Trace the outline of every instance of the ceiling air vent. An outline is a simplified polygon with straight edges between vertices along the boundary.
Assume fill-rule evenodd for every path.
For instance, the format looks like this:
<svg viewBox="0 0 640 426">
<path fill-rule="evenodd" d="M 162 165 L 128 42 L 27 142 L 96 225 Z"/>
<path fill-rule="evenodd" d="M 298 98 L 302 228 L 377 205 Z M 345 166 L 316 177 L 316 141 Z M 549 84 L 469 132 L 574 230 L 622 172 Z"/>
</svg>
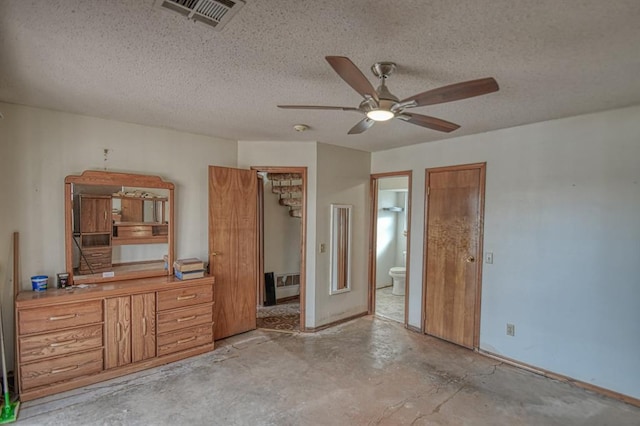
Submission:
<svg viewBox="0 0 640 426">
<path fill-rule="evenodd" d="M 245 4 L 245 0 L 156 0 L 156 6 L 173 11 L 185 16 L 189 19 L 207 24 L 213 27 L 217 30 L 221 30 L 239 9 Z"/>
</svg>

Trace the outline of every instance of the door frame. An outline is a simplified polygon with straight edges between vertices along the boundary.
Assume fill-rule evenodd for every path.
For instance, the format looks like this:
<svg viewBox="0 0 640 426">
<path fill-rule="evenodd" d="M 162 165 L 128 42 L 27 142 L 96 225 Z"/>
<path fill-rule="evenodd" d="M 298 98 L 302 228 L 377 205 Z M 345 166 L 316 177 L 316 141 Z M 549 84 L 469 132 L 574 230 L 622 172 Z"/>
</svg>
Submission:
<svg viewBox="0 0 640 426">
<path fill-rule="evenodd" d="M 375 312 L 376 274 L 377 261 L 376 259 L 377 245 L 377 230 L 378 208 L 378 180 L 382 178 L 399 177 L 408 177 L 407 208 L 407 222 L 406 263 L 404 320 L 404 326 L 407 327 L 408 321 L 408 310 L 410 290 L 409 282 L 410 260 L 411 221 L 412 189 L 412 170 L 401 171 L 371 174 L 370 177 L 370 216 L 371 214 L 369 237 L 369 262 L 368 279 L 369 283 L 368 314 L 373 316 Z"/>
<path fill-rule="evenodd" d="M 482 282 L 482 268 L 484 260 L 483 244 L 484 240 L 484 212 L 485 192 L 486 170 L 486 162 L 476 163 L 429 168 L 425 169 L 424 210 L 423 260 L 423 266 L 422 311 L 421 332 L 426 335 L 426 316 L 427 296 L 428 232 L 428 225 L 429 181 L 430 173 L 452 171 L 479 169 L 480 175 L 478 209 L 478 215 L 477 219 L 479 224 L 478 237 L 478 251 L 479 255 L 476 263 L 476 293 L 474 309 L 474 329 L 473 350 L 479 350 L 480 330 L 480 317 Z"/>
<path fill-rule="evenodd" d="M 306 257 L 307 241 L 306 237 L 307 229 L 307 167 L 265 166 L 252 166 L 250 170 L 256 170 L 259 174 L 260 172 L 275 173 L 296 173 L 302 175 L 302 189 L 303 187 L 302 202 L 301 233 L 300 284 L 300 331 L 303 332 L 307 331 L 306 324 Z M 259 276 L 257 278 L 258 294 L 264 294 L 264 290 L 260 290 L 264 282 L 264 260 L 263 233 L 262 224 L 258 223 L 258 272 Z M 259 195 L 258 210 L 258 222 L 260 222 L 260 216 L 263 216 L 263 197 Z M 262 179 L 257 180 L 258 185 L 262 184 Z M 264 194 L 259 188 L 258 194 Z"/>
</svg>

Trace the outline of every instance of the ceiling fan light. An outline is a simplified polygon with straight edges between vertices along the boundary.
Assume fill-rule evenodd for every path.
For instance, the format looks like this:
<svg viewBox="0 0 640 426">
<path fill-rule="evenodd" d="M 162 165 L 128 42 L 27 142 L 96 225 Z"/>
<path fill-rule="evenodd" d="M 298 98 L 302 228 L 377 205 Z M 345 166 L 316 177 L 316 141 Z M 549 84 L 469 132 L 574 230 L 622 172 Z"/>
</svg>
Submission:
<svg viewBox="0 0 640 426">
<path fill-rule="evenodd" d="M 385 121 L 389 120 L 394 117 L 394 113 L 388 110 L 376 109 L 377 110 L 372 110 L 367 112 L 366 114 L 369 119 L 376 121 Z"/>
</svg>

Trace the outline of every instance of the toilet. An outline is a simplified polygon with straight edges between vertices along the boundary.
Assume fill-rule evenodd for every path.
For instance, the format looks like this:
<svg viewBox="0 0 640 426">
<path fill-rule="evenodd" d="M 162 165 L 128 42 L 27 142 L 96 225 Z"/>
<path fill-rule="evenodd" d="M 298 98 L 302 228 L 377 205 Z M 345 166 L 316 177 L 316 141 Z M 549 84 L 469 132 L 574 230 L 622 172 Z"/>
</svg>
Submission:
<svg viewBox="0 0 640 426">
<path fill-rule="evenodd" d="M 392 291 L 392 295 L 405 295 L 405 286 L 406 270 L 405 266 L 396 266 L 389 269 L 389 275 L 392 279 L 393 286 Z M 403 264 L 406 265 L 406 251 L 403 251 Z"/>
<path fill-rule="evenodd" d="M 405 281 L 406 267 L 393 267 L 389 269 L 389 274 L 392 278 L 393 285 L 392 292 L 393 295 L 405 295 Z"/>
</svg>

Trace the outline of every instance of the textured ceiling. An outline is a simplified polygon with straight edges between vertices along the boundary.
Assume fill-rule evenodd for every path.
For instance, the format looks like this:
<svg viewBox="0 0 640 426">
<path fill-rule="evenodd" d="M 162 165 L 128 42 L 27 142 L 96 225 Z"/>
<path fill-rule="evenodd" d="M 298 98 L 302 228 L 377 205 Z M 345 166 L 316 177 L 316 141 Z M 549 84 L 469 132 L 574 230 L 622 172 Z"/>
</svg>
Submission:
<svg viewBox="0 0 640 426">
<path fill-rule="evenodd" d="M 0 100 L 10 102 L 239 140 L 316 141 L 370 151 L 380 150 L 636 104 L 640 104 L 640 1 L 636 0 L 266 0 L 249 0 L 222 32 L 209 27 L 155 7 L 155 0 L 0 0 Z M 307 104 L 357 106 L 361 99 L 332 69 L 323 58 L 328 55 L 348 56 L 378 86 L 369 68 L 376 61 L 395 61 L 399 68 L 388 81 L 389 89 L 401 99 L 422 91 L 457 82 L 491 76 L 498 81 L 501 91 L 484 96 L 411 110 L 461 124 L 461 128 L 447 135 L 397 120 L 380 123 L 361 135 L 347 135 L 347 131 L 362 117 L 354 112 L 281 110 L 276 104 Z M 303 134 L 293 131 L 292 125 L 306 123 L 311 129 Z"/>
</svg>

